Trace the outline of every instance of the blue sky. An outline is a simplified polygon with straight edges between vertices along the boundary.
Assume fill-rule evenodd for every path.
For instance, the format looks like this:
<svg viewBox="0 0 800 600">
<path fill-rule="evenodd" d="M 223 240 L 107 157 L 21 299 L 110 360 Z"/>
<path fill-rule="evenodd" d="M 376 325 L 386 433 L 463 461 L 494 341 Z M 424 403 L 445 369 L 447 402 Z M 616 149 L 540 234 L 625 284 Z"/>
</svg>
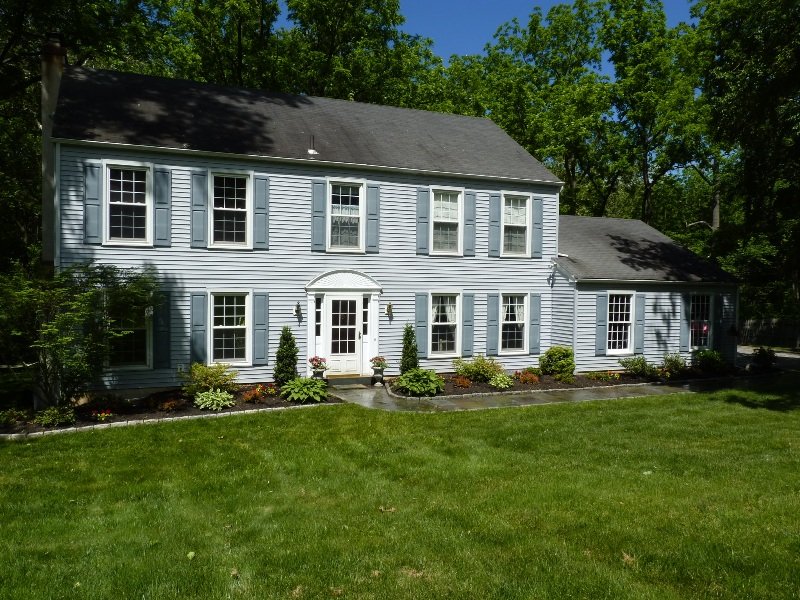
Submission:
<svg viewBox="0 0 800 600">
<path fill-rule="evenodd" d="M 453 54 L 463 55 L 481 53 L 499 26 L 517 16 L 521 24 L 526 24 L 533 7 L 538 5 L 544 14 L 559 0 L 545 0 L 537 2 L 521 0 L 401 0 L 401 13 L 407 18 L 403 28 L 406 32 L 431 38 L 434 42 L 434 52 L 446 59 Z M 691 3 L 687 0 L 663 0 L 669 25 L 673 26 L 682 21 L 688 22 Z"/>
</svg>

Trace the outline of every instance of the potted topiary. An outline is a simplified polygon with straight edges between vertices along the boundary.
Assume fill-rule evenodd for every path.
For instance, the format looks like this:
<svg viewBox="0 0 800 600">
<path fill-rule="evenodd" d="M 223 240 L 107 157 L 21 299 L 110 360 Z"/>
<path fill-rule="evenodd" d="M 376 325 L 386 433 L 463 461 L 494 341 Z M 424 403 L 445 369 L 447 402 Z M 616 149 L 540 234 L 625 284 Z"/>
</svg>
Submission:
<svg viewBox="0 0 800 600">
<path fill-rule="evenodd" d="M 318 356 L 314 356 L 307 361 L 310 363 L 313 373 L 313 377 L 319 379 L 323 379 L 324 371 L 328 369 L 326 359 Z"/>
</svg>

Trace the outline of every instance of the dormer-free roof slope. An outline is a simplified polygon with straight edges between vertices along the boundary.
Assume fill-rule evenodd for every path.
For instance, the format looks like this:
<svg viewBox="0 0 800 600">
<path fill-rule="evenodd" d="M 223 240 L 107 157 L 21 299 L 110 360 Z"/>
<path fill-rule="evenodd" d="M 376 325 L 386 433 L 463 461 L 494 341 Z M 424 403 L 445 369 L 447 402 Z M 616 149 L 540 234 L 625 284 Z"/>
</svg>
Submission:
<svg viewBox="0 0 800 600">
<path fill-rule="evenodd" d="M 647 224 L 639 220 L 561 215 L 559 222 L 559 255 L 556 264 L 578 281 L 635 281 L 713 283 L 735 283 L 735 279 L 716 265 L 698 256 Z"/>
<path fill-rule="evenodd" d="M 558 179 L 494 123 L 487 119 L 315 97 L 232 88 L 181 80 L 83 68 L 67 68 L 62 79 L 53 133 L 55 139 L 110 143 L 328 163 L 558 184 Z"/>
</svg>

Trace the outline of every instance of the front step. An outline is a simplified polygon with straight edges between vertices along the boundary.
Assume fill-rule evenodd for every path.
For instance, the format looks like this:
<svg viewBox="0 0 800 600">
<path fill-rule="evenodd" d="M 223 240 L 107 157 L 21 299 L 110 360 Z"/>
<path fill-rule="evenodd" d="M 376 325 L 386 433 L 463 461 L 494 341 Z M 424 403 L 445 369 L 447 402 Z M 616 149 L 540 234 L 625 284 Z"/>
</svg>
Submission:
<svg viewBox="0 0 800 600">
<path fill-rule="evenodd" d="M 372 377 L 368 376 L 350 375 L 331 375 L 326 378 L 329 385 L 334 388 L 347 388 L 353 386 L 358 386 L 369 387 L 373 385 Z"/>
</svg>

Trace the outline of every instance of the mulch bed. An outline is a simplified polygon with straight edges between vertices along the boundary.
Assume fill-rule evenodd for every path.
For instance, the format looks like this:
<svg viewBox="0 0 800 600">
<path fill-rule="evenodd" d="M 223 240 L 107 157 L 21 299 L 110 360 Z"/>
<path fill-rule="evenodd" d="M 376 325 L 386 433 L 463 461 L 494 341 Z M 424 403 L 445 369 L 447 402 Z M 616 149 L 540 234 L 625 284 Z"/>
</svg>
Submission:
<svg viewBox="0 0 800 600">
<path fill-rule="evenodd" d="M 31 423 L 17 422 L 13 427 L 4 427 L 0 424 L 0 433 L 31 433 L 56 429 L 79 428 L 105 423 L 123 422 L 134 420 L 157 420 L 174 417 L 251 411 L 255 409 L 299 406 L 298 402 L 289 402 L 277 395 L 263 396 L 256 401 L 246 401 L 244 397 L 247 391 L 255 388 L 256 384 L 243 386 L 234 396 L 237 404 L 219 411 L 202 410 L 194 406 L 190 399 L 186 398 L 178 388 L 157 392 L 142 398 L 127 400 L 111 395 L 96 396 L 88 402 L 75 407 L 77 420 L 74 424 L 55 427 L 44 427 Z M 341 403 L 340 399 L 330 396 L 322 403 L 332 404 Z M 111 415 L 101 419 L 94 414 L 109 410 Z"/>
<path fill-rule="evenodd" d="M 652 380 L 638 377 L 625 373 L 619 373 L 619 378 L 606 381 L 601 381 L 589 378 L 584 375 L 576 374 L 574 383 L 567 383 L 556 381 L 551 375 L 542 375 L 538 383 L 521 383 L 515 377 L 513 386 L 504 390 L 500 390 L 486 383 L 473 381 L 469 387 L 457 387 L 454 382 L 455 374 L 451 374 L 441 374 L 445 382 L 445 390 L 436 396 L 452 396 L 478 394 L 532 391 L 602 387 L 626 384 L 652 383 Z M 402 396 L 410 397 L 411 395 L 402 392 L 392 387 L 392 393 Z M 391 383 L 390 378 L 387 378 L 387 383 Z"/>
</svg>

